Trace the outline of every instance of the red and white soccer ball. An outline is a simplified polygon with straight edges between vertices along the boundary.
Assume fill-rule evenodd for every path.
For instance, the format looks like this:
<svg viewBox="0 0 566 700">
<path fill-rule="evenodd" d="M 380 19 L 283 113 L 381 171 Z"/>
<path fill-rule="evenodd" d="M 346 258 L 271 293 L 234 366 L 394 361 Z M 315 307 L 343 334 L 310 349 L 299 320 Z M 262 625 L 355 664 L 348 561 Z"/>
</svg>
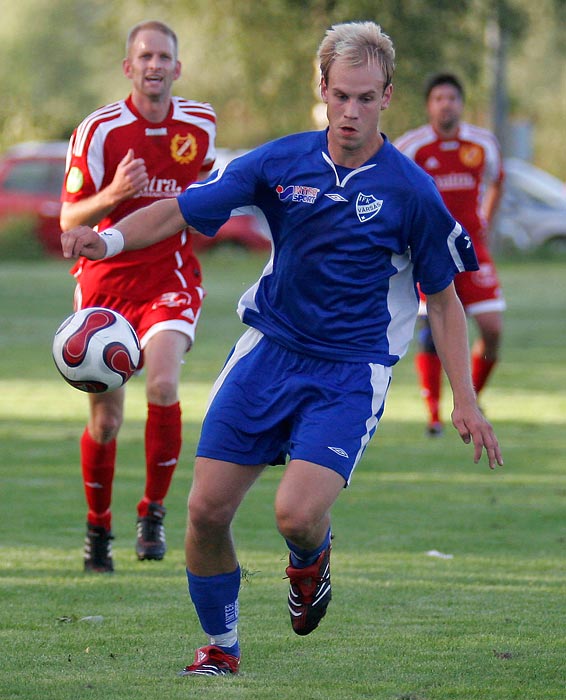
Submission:
<svg viewBox="0 0 566 700">
<path fill-rule="evenodd" d="M 53 343 L 53 357 L 57 368 L 63 377 L 72 386 L 87 393 L 100 393 L 114 390 L 124 385 L 137 369 L 141 352 L 138 338 L 133 328 L 123 316 L 112 310 L 99 307 L 82 309 L 68 317 L 56 331 Z"/>
</svg>

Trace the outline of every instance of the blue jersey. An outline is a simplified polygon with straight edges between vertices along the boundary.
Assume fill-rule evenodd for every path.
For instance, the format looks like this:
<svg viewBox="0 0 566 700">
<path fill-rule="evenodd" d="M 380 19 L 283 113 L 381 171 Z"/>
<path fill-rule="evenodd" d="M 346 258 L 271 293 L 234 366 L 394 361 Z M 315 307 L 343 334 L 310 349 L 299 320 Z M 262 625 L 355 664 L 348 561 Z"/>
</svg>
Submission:
<svg viewBox="0 0 566 700">
<path fill-rule="evenodd" d="M 264 145 L 232 161 L 224 170 L 212 174 L 205 182 L 193 184 L 177 198 L 186 222 L 205 235 L 213 236 L 236 208 L 255 206 L 264 214 L 272 236 L 273 252 L 259 280 L 241 298 L 237 309 L 242 320 L 279 344 L 300 353 L 332 360 L 369 362 L 392 366 L 404 355 L 413 334 L 418 305 L 415 283 L 419 282 L 424 293 L 433 294 L 447 287 L 458 271 L 478 269 L 470 238 L 445 207 L 432 179 L 388 141 L 362 166 L 353 170 L 335 165 L 328 152 L 326 131 L 290 135 Z"/>
</svg>

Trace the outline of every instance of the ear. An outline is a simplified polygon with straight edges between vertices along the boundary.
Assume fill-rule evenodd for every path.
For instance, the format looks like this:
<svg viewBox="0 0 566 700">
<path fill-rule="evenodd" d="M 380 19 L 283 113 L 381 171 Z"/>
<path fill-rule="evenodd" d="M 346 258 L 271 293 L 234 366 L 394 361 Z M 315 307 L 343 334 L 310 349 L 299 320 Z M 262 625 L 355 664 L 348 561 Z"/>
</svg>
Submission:
<svg viewBox="0 0 566 700">
<path fill-rule="evenodd" d="M 324 77 L 321 77 L 320 88 L 321 97 L 323 102 L 326 103 L 328 102 L 328 89 Z"/>
<path fill-rule="evenodd" d="M 176 80 L 180 77 L 182 68 L 182 65 L 180 61 L 176 61 L 176 65 L 174 75 L 174 80 Z"/>
<path fill-rule="evenodd" d="M 124 74 L 126 78 L 131 78 L 131 64 L 128 58 L 124 58 L 122 62 L 122 66 L 123 74 Z"/>
<path fill-rule="evenodd" d="M 389 84 L 385 89 L 382 100 L 381 105 L 381 109 L 382 111 L 388 108 L 391 100 L 393 89 L 393 85 Z"/>
</svg>

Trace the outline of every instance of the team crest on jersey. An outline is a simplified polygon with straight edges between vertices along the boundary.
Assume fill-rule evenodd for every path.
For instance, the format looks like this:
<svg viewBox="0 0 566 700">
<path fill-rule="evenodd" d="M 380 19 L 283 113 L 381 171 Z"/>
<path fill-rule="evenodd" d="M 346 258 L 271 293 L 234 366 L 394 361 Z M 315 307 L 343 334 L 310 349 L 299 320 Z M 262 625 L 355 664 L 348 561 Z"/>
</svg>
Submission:
<svg viewBox="0 0 566 700">
<path fill-rule="evenodd" d="M 360 192 L 358 195 L 356 203 L 356 212 L 359 220 L 363 223 L 373 218 L 380 210 L 384 200 L 378 200 L 374 195 L 366 195 Z"/>
<path fill-rule="evenodd" d="M 187 164 L 193 161 L 197 154 L 197 143 L 195 138 L 192 134 L 183 135 L 177 134 L 172 138 L 171 145 L 171 154 L 174 160 L 182 164 Z"/>
<path fill-rule="evenodd" d="M 276 192 L 280 201 L 287 201 L 287 200 L 300 203 L 313 204 L 316 200 L 318 194 L 320 190 L 317 188 L 300 185 L 292 185 L 284 187 L 281 185 L 276 186 Z"/>
<path fill-rule="evenodd" d="M 483 158 L 483 150 L 478 146 L 474 144 L 463 144 L 460 149 L 459 154 L 460 161 L 467 167 L 475 168 L 481 165 Z"/>
</svg>

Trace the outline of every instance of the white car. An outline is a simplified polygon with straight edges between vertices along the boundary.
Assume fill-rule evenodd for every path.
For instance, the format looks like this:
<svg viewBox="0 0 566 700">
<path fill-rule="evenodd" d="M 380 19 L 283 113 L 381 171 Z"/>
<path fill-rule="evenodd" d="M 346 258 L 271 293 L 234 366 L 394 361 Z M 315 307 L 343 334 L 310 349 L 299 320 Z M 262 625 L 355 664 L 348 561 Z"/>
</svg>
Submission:
<svg viewBox="0 0 566 700">
<path fill-rule="evenodd" d="M 523 160 L 516 158 L 507 158 L 504 162 L 506 177 L 504 185 L 504 193 L 494 225 L 494 240 L 504 246 L 510 243 L 520 250 L 527 251 L 542 248 L 551 252 L 566 252 L 566 187 L 561 180 Z"/>
</svg>

